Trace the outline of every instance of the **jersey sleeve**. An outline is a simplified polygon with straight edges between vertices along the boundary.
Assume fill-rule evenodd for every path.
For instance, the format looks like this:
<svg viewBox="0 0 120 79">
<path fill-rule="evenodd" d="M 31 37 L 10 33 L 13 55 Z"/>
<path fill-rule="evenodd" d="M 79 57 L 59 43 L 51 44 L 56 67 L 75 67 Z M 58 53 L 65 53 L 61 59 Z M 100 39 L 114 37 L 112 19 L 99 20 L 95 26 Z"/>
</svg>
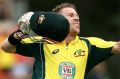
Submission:
<svg viewBox="0 0 120 79">
<path fill-rule="evenodd" d="M 31 43 L 27 44 L 20 44 L 16 46 L 16 53 L 17 53 L 21 55 L 31 57 L 35 57 L 39 55 L 39 51 L 40 47 L 38 43 Z"/>
<path fill-rule="evenodd" d="M 100 48 L 106 48 L 113 47 L 114 46 L 116 42 L 114 41 L 106 41 L 102 39 L 95 37 L 88 37 L 90 38 L 86 38 L 90 41 L 91 45 L 93 45 Z"/>
<path fill-rule="evenodd" d="M 112 47 L 114 46 L 116 42 L 110 41 L 106 41 L 102 39 L 94 37 L 88 37 L 90 38 L 86 38 L 88 39 L 90 43 L 89 52 L 88 59 L 87 63 L 86 72 L 90 71 L 94 66 L 108 58 L 112 55 L 113 55 L 111 52 Z"/>
</svg>

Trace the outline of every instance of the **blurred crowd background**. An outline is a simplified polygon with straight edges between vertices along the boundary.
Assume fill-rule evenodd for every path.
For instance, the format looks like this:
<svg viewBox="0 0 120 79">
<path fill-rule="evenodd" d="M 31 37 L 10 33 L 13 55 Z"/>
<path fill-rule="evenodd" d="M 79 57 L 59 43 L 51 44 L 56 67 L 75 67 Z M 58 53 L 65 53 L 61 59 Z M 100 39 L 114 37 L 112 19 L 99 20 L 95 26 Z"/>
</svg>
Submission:
<svg viewBox="0 0 120 79">
<path fill-rule="evenodd" d="M 16 28 L 17 21 L 23 14 L 29 11 L 51 11 L 56 5 L 61 3 L 64 2 L 70 2 L 76 5 L 76 6 L 78 10 L 78 14 L 80 15 L 81 27 L 81 31 L 80 36 L 93 36 L 102 38 L 106 40 L 112 40 L 116 41 L 120 40 L 120 0 L 0 0 L 0 45 L 8 35 L 18 28 L 17 26 Z M 0 51 L 0 79 L 31 79 L 32 68 L 33 66 L 34 60 L 35 59 L 31 57 L 27 57 L 16 54 L 10 54 L 6 53 L 1 50 Z M 120 79 L 120 55 L 116 55 L 103 62 L 98 65 L 92 70 L 88 76 L 88 79 Z"/>
</svg>

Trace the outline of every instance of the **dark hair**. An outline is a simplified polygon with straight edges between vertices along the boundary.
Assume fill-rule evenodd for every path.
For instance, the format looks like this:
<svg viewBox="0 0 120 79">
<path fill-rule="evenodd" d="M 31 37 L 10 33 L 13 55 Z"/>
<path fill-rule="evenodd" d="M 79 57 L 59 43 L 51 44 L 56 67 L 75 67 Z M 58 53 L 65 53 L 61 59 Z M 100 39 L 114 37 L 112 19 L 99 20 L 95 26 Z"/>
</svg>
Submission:
<svg viewBox="0 0 120 79">
<path fill-rule="evenodd" d="M 65 2 L 67 3 L 62 3 L 58 5 L 54 8 L 53 7 L 52 11 L 57 12 L 58 12 L 62 9 L 68 7 L 75 9 L 77 12 L 76 6 L 74 4 L 70 3 L 69 3 Z"/>
</svg>

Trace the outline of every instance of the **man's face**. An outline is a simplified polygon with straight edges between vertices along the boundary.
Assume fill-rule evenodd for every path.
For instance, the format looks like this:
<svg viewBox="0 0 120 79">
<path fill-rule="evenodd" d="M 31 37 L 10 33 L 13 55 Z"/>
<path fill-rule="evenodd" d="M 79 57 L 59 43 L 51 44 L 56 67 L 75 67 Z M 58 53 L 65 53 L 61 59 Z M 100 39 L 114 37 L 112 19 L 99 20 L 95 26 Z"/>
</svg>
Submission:
<svg viewBox="0 0 120 79">
<path fill-rule="evenodd" d="M 70 34 L 75 35 L 79 34 L 80 30 L 80 25 L 79 16 L 76 11 L 72 8 L 68 7 L 64 8 L 59 11 L 59 13 L 67 18 L 70 24 Z"/>
</svg>

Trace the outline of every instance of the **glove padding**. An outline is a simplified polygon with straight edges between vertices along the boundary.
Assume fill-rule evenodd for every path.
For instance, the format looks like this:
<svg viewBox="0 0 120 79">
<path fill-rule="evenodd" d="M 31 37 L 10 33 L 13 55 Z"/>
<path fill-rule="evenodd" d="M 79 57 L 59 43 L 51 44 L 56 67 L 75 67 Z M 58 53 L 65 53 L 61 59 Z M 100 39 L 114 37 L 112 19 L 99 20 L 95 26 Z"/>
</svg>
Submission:
<svg viewBox="0 0 120 79">
<path fill-rule="evenodd" d="M 35 13 L 31 12 L 27 12 L 29 13 L 25 13 L 18 21 L 19 31 L 20 29 L 23 33 L 28 35 L 30 30 L 30 20 L 31 16 Z"/>
</svg>

